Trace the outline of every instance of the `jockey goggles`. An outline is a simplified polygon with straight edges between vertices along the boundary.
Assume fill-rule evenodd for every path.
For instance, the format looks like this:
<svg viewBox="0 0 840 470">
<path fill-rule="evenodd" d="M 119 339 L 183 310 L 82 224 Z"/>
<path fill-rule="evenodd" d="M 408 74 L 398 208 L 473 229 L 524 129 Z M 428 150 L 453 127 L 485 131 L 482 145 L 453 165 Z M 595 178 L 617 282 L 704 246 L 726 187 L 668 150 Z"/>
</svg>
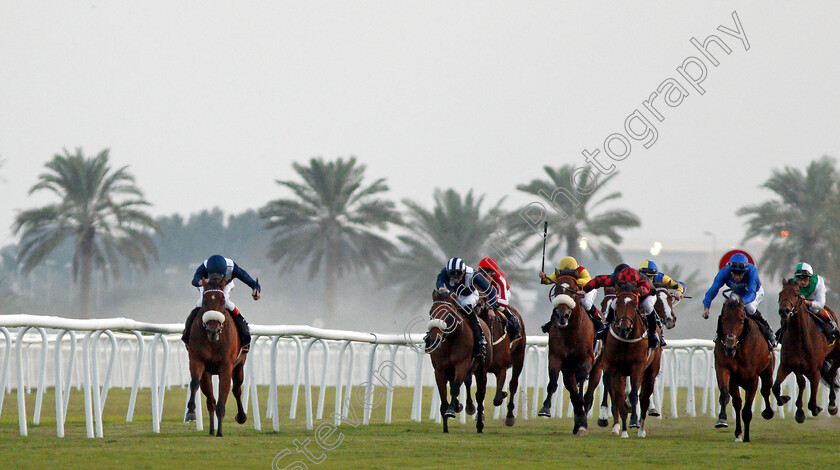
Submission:
<svg viewBox="0 0 840 470">
<path fill-rule="evenodd" d="M 811 273 L 810 273 L 806 271 L 797 271 L 794 276 L 798 279 L 801 278 L 809 278 L 812 276 Z"/>
<path fill-rule="evenodd" d="M 450 270 L 452 271 L 448 271 L 448 273 L 449 277 L 453 278 L 457 278 L 462 276 L 464 275 L 464 271 L 460 270 Z"/>
<path fill-rule="evenodd" d="M 745 263 L 735 262 L 731 262 L 730 261 L 729 266 L 732 271 L 741 272 L 746 272 L 749 266 Z"/>
</svg>

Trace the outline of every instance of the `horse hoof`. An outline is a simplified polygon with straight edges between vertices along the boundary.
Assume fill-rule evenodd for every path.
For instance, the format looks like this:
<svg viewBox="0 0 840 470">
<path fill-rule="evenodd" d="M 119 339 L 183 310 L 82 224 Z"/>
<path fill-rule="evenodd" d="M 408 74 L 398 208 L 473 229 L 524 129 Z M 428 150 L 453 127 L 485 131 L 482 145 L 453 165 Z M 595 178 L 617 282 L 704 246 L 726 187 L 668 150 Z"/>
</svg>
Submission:
<svg viewBox="0 0 840 470">
<path fill-rule="evenodd" d="M 546 407 L 544 407 L 538 412 L 538 416 L 541 417 L 550 418 L 551 416 L 550 408 Z"/>
<path fill-rule="evenodd" d="M 219 431 L 216 435 L 217 438 L 219 438 L 223 437 L 222 433 L 220 432 Z"/>
<path fill-rule="evenodd" d="M 600 427 L 607 427 L 609 422 L 608 421 L 607 419 L 598 419 L 597 421 L 597 425 Z"/>
<path fill-rule="evenodd" d="M 247 420 L 247 414 L 244 413 L 240 414 L 238 413 L 235 417 L 235 421 L 239 424 L 244 424 Z"/>
<path fill-rule="evenodd" d="M 782 406 L 788 403 L 791 397 L 786 395 L 782 396 L 780 396 L 777 400 L 777 402 L 778 406 Z"/>
<path fill-rule="evenodd" d="M 642 429 L 640 429 L 637 434 L 639 438 L 645 438 L 646 436 L 646 432 Z"/>
<path fill-rule="evenodd" d="M 500 398 L 502 399 L 494 399 L 493 401 L 493 405 L 497 407 L 502 405 L 504 401 L 504 398 Z"/>
<path fill-rule="evenodd" d="M 735 439 L 735 442 L 743 442 L 743 439 L 741 435 L 737 435 Z"/>
<path fill-rule="evenodd" d="M 819 415 L 823 409 L 821 407 L 817 406 L 810 410 L 812 414 L 814 417 Z"/>
<path fill-rule="evenodd" d="M 636 429 L 640 427 L 639 422 L 635 419 L 631 419 L 629 426 L 629 428 L 634 429 Z"/>
<path fill-rule="evenodd" d="M 801 409 L 797 409 L 795 413 L 795 421 L 800 424 L 804 422 L 806 418 L 805 413 Z"/>
<path fill-rule="evenodd" d="M 463 411 L 464 407 L 462 403 L 458 403 L 457 408 L 455 410 L 456 413 L 461 413 L 459 412 Z"/>
<path fill-rule="evenodd" d="M 714 428 L 727 428 L 728 426 L 726 419 L 719 419 L 715 424 Z"/>
<path fill-rule="evenodd" d="M 628 435 L 627 431 L 622 431 L 621 434 L 620 438 L 625 439 L 629 438 L 629 433 Z"/>
<path fill-rule="evenodd" d="M 466 406 L 466 414 L 470 415 L 471 416 L 475 414 L 476 410 L 475 406 L 471 403 Z"/>
<path fill-rule="evenodd" d="M 194 412 L 187 412 L 184 421 L 187 423 L 196 421 L 196 413 Z"/>
<path fill-rule="evenodd" d="M 657 417 L 661 416 L 661 414 L 656 408 L 652 408 L 648 411 L 648 415 L 652 417 Z"/>
<path fill-rule="evenodd" d="M 582 427 L 578 429 L 578 430 L 575 434 L 578 436 L 586 436 L 588 433 L 587 428 L 583 427 Z"/>
<path fill-rule="evenodd" d="M 838 407 L 836 405 L 832 405 L 828 407 L 828 410 L 827 410 L 830 415 L 833 416 L 837 415 L 838 411 Z"/>
<path fill-rule="evenodd" d="M 615 436 L 618 436 L 620 432 L 620 426 L 617 424 L 615 424 L 612 429 L 611 434 Z"/>
<path fill-rule="evenodd" d="M 771 408 L 765 408 L 762 412 L 762 416 L 765 420 L 769 420 L 773 418 L 775 413 Z"/>
<path fill-rule="evenodd" d="M 513 417 L 509 417 L 505 419 L 505 424 L 506 426 L 511 427 L 515 425 L 516 419 Z"/>
</svg>

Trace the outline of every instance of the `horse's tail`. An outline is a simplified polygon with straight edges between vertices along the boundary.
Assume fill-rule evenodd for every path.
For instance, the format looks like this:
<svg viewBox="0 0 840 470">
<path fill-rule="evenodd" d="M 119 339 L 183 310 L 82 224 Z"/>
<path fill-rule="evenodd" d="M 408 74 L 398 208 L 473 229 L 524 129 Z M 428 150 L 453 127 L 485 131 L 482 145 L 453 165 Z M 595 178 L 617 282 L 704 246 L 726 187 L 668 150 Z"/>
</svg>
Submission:
<svg viewBox="0 0 840 470">
<path fill-rule="evenodd" d="M 840 378 L 837 377 L 836 370 L 834 376 L 830 374 L 833 364 L 831 360 L 825 360 L 820 371 L 821 378 L 824 384 L 831 387 L 840 389 Z"/>
</svg>

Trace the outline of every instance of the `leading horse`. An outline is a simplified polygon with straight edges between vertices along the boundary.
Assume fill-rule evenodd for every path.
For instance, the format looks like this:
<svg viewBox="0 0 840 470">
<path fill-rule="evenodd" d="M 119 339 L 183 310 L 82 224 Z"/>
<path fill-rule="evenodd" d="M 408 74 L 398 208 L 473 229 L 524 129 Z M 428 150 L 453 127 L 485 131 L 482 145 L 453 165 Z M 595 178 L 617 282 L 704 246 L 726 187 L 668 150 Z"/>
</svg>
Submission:
<svg viewBox="0 0 840 470">
<path fill-rule="evenodd" d="M 574 411 L 574 424 L 572 432 L 577 435 L 586 435 L 588 426 L 586 416 L 592 404 L 592 396 L 600 381 L 600 370 L 594 369 L 595 359 L 593 345 L 595 332 L 593 324 L 580 303 L 581 297 L 577 291 L 577 281 L 572 276 L 558 276 L 553 291 L 557 294 L 552 301 L 553 309 L 549 333 L 549 355 L 548 366 L 549 380 L 546 397 L 537 416 L 550 417 L 552 397 L 558 387 L 559 374 L 562 373 L 564 386 L 568 390 Z M 584 395 L 584 385 L 589 381 L 587 392 Z"/>
<path fill-rule="evenodd" d="M 469 374 L 474 373 L 476 377 L 476 399 L 478 407 L 476 419 L 476 428 L 478 433 L 482 433 L 484 426 L 484 400 L 486 392 L 487 371 L 492 360 L 492 349 L 488 349 L 487 354 L 483 357 L 473 358 L 473 334 L 467 320 L 459 310 L 451 294 L 442 294 L 436 291 L 433 294 L 433 302 L 430 312 L 430 319 L 427 325 L 430 343 L 427 348 L 434 370 L 436 383 L 441 401 L 440 410 L 442 417 L 444 433 L 448 433 L 448 419 L 453 418 L 464 408 L 458 399 L 461 385 L 467 380 Z M 490 338 L 490 332 L 485 323 L 479 320 L 482 331 L 486 338 Z M 448 384 L 451 401 L 447 399 L 447 386 Z"/>
<path fill-rule="evenodd" d="M 727 427 L 726 407 L 731 396 L 732 403 L 736 417 L 735 442 L 750 442 L 750 426 L 753 403 L 760 378 L 761 390 L 765 406 L 761 416 L 769 421 L 774 415 L 769 399 L 775 360 L 775 356 L 769 347 L 756 322 L 752 319 L 747 317 L 743 301 L 738 295 L 732 295 L 726 300 L 721 315 L 721 330 L 724 337 L 716 339 L 714 352 L 716 376 L 720 392 L 720 415 L 715 427 Z M 745 393 L 743 407 L 739 389 L 743 388 Z"/>
<path fill-rule="evenodd" d="M 781 395 L 781 384 L 790 373 L 794 373 L 797 379 L 798 389 L 795 418 L 798 423 L 804 422 L 805 414 L 802 409 L 805 378 L 810 381 L 810 396 L 808 408 L 815 417 L 823 410 L 817 404 L 817 394 L 822 370 L 830 389 L 829 400 L 829 413 L 833 415 L 837 414 L 835 378 L 840 362 L 835 344 L 829 344 L 825 336 L 819 329 L 805 304 L 795 280 L 785 280 L 779 296 L 779 313 L 783 321 L 787 322 L 787 329 L 781 340 L 780 362 L 773 388 L 773 392 L 780 406 L 788 402 L 790 397 Z M 823 367 L 827 357 L 830 359 L 824 371 Z M 829 308 L 831 316 L 835 315 Z"/>
<path fill-rule="evenodd" d="M 225 306 L 226 301 L 223 289 L 226 283 L 224 276 L 214 274 L 210 276 L 203 293 L 202 308 L 191 326 L 189 343 L 190 395 L 185 422 L 195 421 L 195 395 L 199 385 L 206 398 L 208 412 L 211 417 L 210 421 L 209 434 L 222 437 L 222 425 L 225 414 L 225 404 L 233 383 L 233 394 L 237 403 L 238 412 L 235 418 L 236 422 L 242 424 L 248 419 L 241 402 L 241 388 L 244 378 L 244 365 L 248 353 L 240 353 L 240 343 L 235 324 Z M 219 397 L 217 402 L 214 398 L 211 375 L 219 375 Z M 215 412 L 218 425 L 217 433 L 212 417 Z"/>
<path fill-rule="evenodd" d="M 639 298 L 637 292 L 618 292 L 615 302 L 615 318 L 606 340 L 603 355 L 603 371 L 611 375 L 610 386 L 610 398 L 612 402 L 613 425 L 612 434 L 627 438 L 627 414 L 632 409 L 630 427 L 639 427 L 638 437 L 646 437 L 645 425 L 650 399 L 654 389 L 655 379 L 659 372 L 661 355 L 661 345 L 652 350 L 648 348 L 647 329 L 645 319 L 640 311 Z M 625 385 L 626 377 L 630 377 L 630 388 L 629 403 L 625 396 Z M 642 419 L 638 419 L 636 407 L 640 401 Z M 619 416 L 622 420 L 619 428 Z"/>
</svg>

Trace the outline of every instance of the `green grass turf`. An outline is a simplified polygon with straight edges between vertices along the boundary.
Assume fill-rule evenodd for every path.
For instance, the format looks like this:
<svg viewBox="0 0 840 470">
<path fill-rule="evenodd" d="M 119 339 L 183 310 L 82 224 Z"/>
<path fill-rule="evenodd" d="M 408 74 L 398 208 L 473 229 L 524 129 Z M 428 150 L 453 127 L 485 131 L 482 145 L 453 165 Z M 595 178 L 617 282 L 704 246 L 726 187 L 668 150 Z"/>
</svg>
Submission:
<svg viewBox="0 0 840 470">
<path fill-rule="evenodd" d="M 371 426 L 340 426 L 344 441 L 332 451 L 323 451 L 312 441 L 307 448 L 324 461 L 316 465 L 296 452 L 279 460 L 278 468 L 294 468 L 293 461 L 302 460 L 311 468 L 436 468 L 455 466 L 459 468 L 495 468 L 511 465 L 523 468 L 582 466 L 588 468 L 647 468 L 651 467 L 686 468 L 836 468 L 840 459 L 840 418 L 830 418 L 824 413 L 799 425 L 790 417 L 766 421 L 756 415 L 752 428 L 753 443 L 734 443 L 734 418 L 730 415 L 730 429 L 714 430 L 711 417 L 648 420 L 648 437 L 640 440 L 633 429 L 629 440 L 611 436 L 608 428 L 598 428 L 591 419 L 589 436 L 571 436 L 572 419 L 519 419 L 514 428 L 506 428 L 502 421 L 489 419 L 484 435 L 477 435 L 471 418 L 465 425 L 450 419 L 450 434 L 444 436 L 441 425 L 427 420 L 431 388 L 424 393 L 423 423 L 409 421 L 412 389 L 396 389 L 392 424 L 384 425 L 384 407 L 374 410 Z M 272 432 L 272 424 L 264 415 L 267 388 L 260 387 L 263 432 L 254 431 L 250 416 L 245 426 L 234 423 L 235 404 L 229 404 L 223 439 L 209 437 L 205 411 L 205 432 L 195 431 L 195 425 L 182 423 L 185 391 L 177 386 L 167 393 L 160 435 L 152 432 L 150 390 L 141 390 L 133 423 L 124 422 L 130 391 L 113 388 L 109 393 L 104 416 L 104 439 L 86 439 L 82 393 L 72 391 L 65 438 L 56 438 L 53 391 L 46 392 L 40 425 L 31 424 L 35 393 L 28 394 L 29 437 L 19 437 L 15 392 L 6 396 L 0 425 L 0 468 L 182 468 L 271 468 L 274 457 L 285 449 L 296 450 L 293 441 L 313 440 L 314 431 L 306 430 L 302 387 L 297 420 L 289 421 L 290 386 L 280 388 L 281 432 Z M 329 388 L 325 416 L 333 409 L 334 398 Z M 668 410 L 667 396 L 662 408 Z M 492 405 L 486 413 L 492 417 Z"/>
</svg>

